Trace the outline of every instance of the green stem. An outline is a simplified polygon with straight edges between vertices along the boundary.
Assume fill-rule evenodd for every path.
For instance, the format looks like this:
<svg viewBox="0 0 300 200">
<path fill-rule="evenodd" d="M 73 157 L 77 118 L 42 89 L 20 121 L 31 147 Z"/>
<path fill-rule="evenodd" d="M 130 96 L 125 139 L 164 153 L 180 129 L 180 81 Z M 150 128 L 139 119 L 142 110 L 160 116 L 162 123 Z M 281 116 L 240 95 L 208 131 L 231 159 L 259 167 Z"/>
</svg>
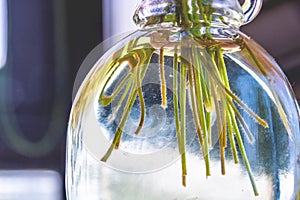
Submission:
<svg viewBox="0 0 300 200">
<path fill-rule="evenodd" d="M 203 97 L 203 86 L 201 83 L 201 67 L 202 69 L 201 63 L 197 56 L 196 55 L 195 62 L 196 68 L 194 68 L 195 80 L 196 97 L 198 113 L 199 113 L 199 117 L 201 128 L 203 132 L 204 144 L 204 157 L 206 169 L 206 176 L 210 176 L 210 159 L 209 150 L 208 133 L 207 128 L 205 111 L 203 103 L 204 102 Z"/>
<path fill-rule="evenodd" d="M 103 91 L 100 96 L 101 101 L 104 106 L 107 105 L 109 105 L 112 101 L 121 91 L 130 78 L 131 74 L 129 72 L 117 87 L 115 90 L 112 94 L 108 96 L 104 95 Z M 110 80 L 109 78 L 105 84 L 106 85 Z M 104 92 L 105 88 L 105 86 L 103 90 Z"/>
<path fill-rule="evenodd" d="M 126 105 L 124 109 L 124 112 L 121 118 L 121 120 L 114 137 L 113 141 L 105 155 L 102 157 L 101 161 L 106 162 L 107 160 L 110 156 L 113 150 L 113 149 L 117 149 L 119 145 L 125 124 L 130 113 L 132 107 L 136 98 L 137 92 L 137 91 L 134 84 L 129 95 Z"/>
<path fill-rule="evenodd" d="M 208 142 L 209 146 L 211 146 L 211 120 L 212 116 L 211 114 L 212 108 L 211 97 L 209 89 L 210 85 L 209 86 L 209 81 L 205 80 L 205 70 L 202 69 L 202 67 L 199 67 L 198 70 L 199 71 L 200 83 L 202 90 L 203 99 L 203 103 L 205 107 L 206 114 L 205 119 L 205 123 L 207 128 Z M 195 53 L 196 52 L 193 52 L 193 56 Z M 200 62 L 199 60 L 196 62 Z M 197 51 L 196 53 L 198 53 Z M 195 56 L 197 56 L 196 54 Z"/>
<path fill-rule="evenodd" d="M 247 113 L 262 126 L 266 128 L 268 128 L 268 123 L 256 114 L 246 105 L 234 94 L 229 90 L 229 89 L 225 88 L 224 89 L 227 95 L 231 98 L 242 108 L 247 112 L 245 113 Z"/>
<path fill-rule="evenodd" d="M 248 126 L 241 115 L 236 107 L 231 100 L 230 102 L 229 100 L 229 103 L 235 114 L 235 115 L 243 128 L 245 132 L 250 143 L 253 143 L 255 140 L 251 132 L 248 127 Z"/>
<path fill-rule="evenodd" d="M 110 80 L 122 63 L 128 63 L 129 66 L 132 70 L 132 67 L 137 64 L 131 59 L 132 55 L 131 53 L 127 53 L 128 52 L 130 47 L 135 46 L 137 42 L 137 39 L 134 39 L 126 44 L 123 48 L 118 51 L 113 55 L 108 67 L 108 71 L 103 71 L 106 75 L 102 77 L 109 77 L 105 80 L 103 80 L 104 84 L 103 86 L 103 90 L 101 92 L 99 100 L 100 103 L 105 106 L 109 105 L 112 101 L 120 92 L 121 91 L 128 80 L 130 76 L 130 72 L 129 72 L 115 90 L 112 95 L 108 96 L 105 96 L 104 93 L 106 87 Z M 119 57 L 124 53 L 126 53 L 124 57 Z"/>
<path fill-rule="evenodd" d="M 173 90 L 174 112 L 176 131 L 178 142 L 178 146 L 180 146 L 181 142 L 180 124 L 179 118 L 178 97 L 178 64 L 178 59 L 177 46 L 175 46 L 174 58 L 173 63 L 174 63 L 173 70 Z M 179 147 L 179 151 L 181 155 L 180 149 Z"/>
<path fill-rule="evenodd" d="M 233 124 L 233 125 L 237 141 L 242 157 L 247 170 L 250 181 L 252 185 L 253 191 L 256 197 L 257 196 L 259 195 L 255 181 L 253 175 L 250 164 L 247 157 L 247 154 L 244 147 L 242 138 L 241 137 L 240 132 L 236 123 L 235 121 Z M 230 114 L 231 119 L 234 119 L 234 116 L 232 112 L 228 113 Z"/>
<path fill-rule="evenodd" d="M 278 110 L 280 116 L 287 132 L 290 137 L 292 138 L 292 132 L 287 118 L 286 114 L 278 97 L 277 93 L 271 90 L 273 97 L 270 98 L 274 101 L 274 102 Z M 242 44 L 246 49 L 255 63 L 258 68 L 261 72 L 263 76 L 267 77 L 268 75 L 266 71 L 265 72 L 265 68 L 263 65 L 257 58 L 255 54 L 252 49 L 248 46 L 247 42 L 243 41 L 242 40 Z"/>
<path fill-rule="evenodd" d="M 233 158 L 234 158 L 234 163 L 237 164 L 239 162 L 238 159 L 237 151 L 235 142 L 234 137 L 234 132 L 232 124 L 232 121 L 230 115 L 226 115 L 226 118 L 228 122 L 227 121 L 227 125 L 229 137 L 230 144 Z M 228 113 L 229 111 L 227 110 L 226 112 Z"/>
<path fill-rule="evenodd" d="M 265 71 L 264 67 L 261 63 L 256 57 L 254 53 L 250 47 L 248 46 L 246 42 L 241 43 L 243 44 L 246 49 L 249 53 L 251 57 L 255 63 L 262 74 L 262 75 L 266 77 L 267 76 L 267 72 Z"/>
<path fill-rule="evenodd" d="M 192 25 L 189 24 L 191 24 L 189 20 L 188 11 L 188 0 L 175 0 L 177 1 L 176 6 L 177 4 L 176 11 L 176 15 L 179 16 L 179 20 L 178 24 L 182 27 L 188 28 Z"/>
<path fill-rule="evenodd" d="M 180 74 L 180 138 L 181 136 L 180 143 L 180 147 L 182 166 L 182 182 L 183 186 L 186 186 L 186 177 L 187 173 L 186 162 L 186 79 L 188 66 L 183 59 L 181 59 Z"/>
<path fill-rule="evenodd" d="M 267 122 L 254 113 L 251 109 L 247 106 L 234 94 L 231 91 L 228 78 L 226 67 L 224 60 L 223 53 L 221 49 L 219 48 L 217 48 L 217 58 L 219 62 L 220 68 L 219 66 L 221 76 L 223 81 L 222 82 L 220 85 L 225 91 L 229 98 L 228 102 L 231 102 L 232 100 L 232 99 L 240 106 L 251 116 L 261 125 L 267 128 L 268 126 Z"/>
<path fill-rule="evenodd" d="M 227 137 L 226 132 L 226 120 L 224 110 L 224 106 L 226 106 L 226 102 L 225 104 L 222 100 L 220 104 L 219 104 L 217 96 L 215 89 L 212 89 L 211 92 L 212 95 L 214 100 L 216 114 L 217 116 L 217 121 L 219 136 L 219 142 L 221 161 L 221 172 L 224 176 L 226 172 L 225 169 L 225 152 L 226 140 L 225 138 Z"/>
<path fill-rule="evenodd" d="M 137 88 L 136 88 L 140 103 L 140 121 L 138 126 L 135 132 L 136 135 L 138 135 L 142 128 L 144 123 L 145 117 L 145 113 L 146 111 L 144 99 L 142 91 L 142 87 L 141 82 L 143 82 L 139 79 L 141 79 L 140 70 L 138 67 L 136 70 L 136 81 L 137 85 L 136 83 Z"/>
<path fill-rule="evenodd" d="M 113 111 L 109 119 L 109 121 L 113 119 L 115 115 L 118 111 L 123 102 L 129 91 L 129 90 L 131 87 L 133 80 L 133 78 L 131 77 L 128 82 L 128 84 L 127 84 L 125 89 L 117 105 Z"/>
<path fill-rule="evenodd" d="M 199 0 L 192 0 L 192 21 L 195 23 L 199 23 L 200 19 L 200 17 L 198 11 L 199 10 L 198 7 L 197 1 Z"/>
<path fill-rule="evenodd" d="M 236 114 L 238 117 L 238 119 L 242 120 L 242 118 L 239 113 L 237 109 L 235 107 L 232 101 L 231 97 L 229 97 L 227 101 L 228 105 L 228 114 L 230 115 L 231 121 L 233 124 L 234 129 L 236 134 L 237 142 L 246 167 L 248 172 L 248 173 L 253 189 L 255 195 L 258 195 L 257 186 L 256 188 L 255 180 L 254 180 L 250 164 L 249 163 L 246 151 L 245 151 L 243 142 L 240 134 L 235 117 L 235 115 Z M 223 53 L 221 49 L 222 48 L 217 48 L 217 56 L 220 63 L 221 72 L 225 86 L 225 88 L 228 90 L 226 91 L 231 91 L 228 78 L 226 67 L 224 60 Z M 235 111 L 235 113 L 234 115 L 233 111 Z"/>
<path fill-rule="evenodd" d="M 192 66 L 189 70 L 189 77 L 190 93 L 190 97 L 192 106 L 192 110 L 193 118 L 196 129 L 196 130 L 199 140 L 203 155 L 204 155 L 204 143 L 201 131 L 201 128 L 199 122 L 199 115 L 197 111 L 196 100 L 195 101 L 196 96 L 195 91 L 195 79 L 194 74 Z"/>
<path fill-rule="evenodd" d="M 223 129 L 221 133 L 220 132 L 219 143 L 220 152 L 221 160 L 221 171 L 222 175 L 225 175 L 226 171 L 225 168 L 225 149 L 224 145 L 225 147 L 224 141 L 225 141 L 224 137 L 226 137 L 226 131 L 225 133 Z"/>
<path fill-rule="evenodd" d="M 138 91 L 141 87 L 137 86 L 140 82 L 140 78 L 137 78 L 133 83 L 131 89 L 131 90 L 127 99 L 127 102 L 125 106 L 123 115 L 122 116 L 118 127 L 111 145 L 106 153 L 102 158 L 101 161 L 106 162 L 107 160 L 110 156 L 113 150 L 114 149 L 118 149 L 121 139 L 124 127 L 131 110 L 136 98 Z M 131 64 L 130 65 L 134 75 L 133 78 L 136 76 L 139 76 L 139 68 L 142 68 L 141 76 L 140 77 L 142 81 L 144 77 L 148 68 L 150 60 L 152 56 L 154 49 L 152 48 L 147 48 L 143 51 L 139 53 L 138 54 L 137 50 L 133 51 L 129 54 L 127 54 L 122 58 L 121 59 L 127 58 L 129 59 Z M 134 55 L 138 57 L 137 61 L 133 61 Z"/>
<path fill-rule="evenodd" d="M 164 108 L 168 107 L 167 106 L 167 93 L 165 77 L 164 60 L 164 51 L 163 47 L 161 47 L 160 52 L 159 61 L 160 59 L 160 77 L 161 85 L 160 83 L 161 87 L 161 97 L 162 101 L 161 106 Z"/>
<path fill-rule="evenodd" d="M 204 12 L 203 1 L 201 0 L 197 0 L 197 2 L 199 9 L 201 15 L 206 25 L 209 25 L 209 20 L 208 22 L 207 16 Z"/>
<path fill-rule="evenodd" d="M 104 83 L 103 88 L 100 95 L 99 101 L 102 105 L 106 106 L 110 104 L 114 97 L 118 94 L 118 90 L 120 91 L 122 89 L 129 77 L 129 72 L 127 75 L 120 84 L 117 88 L 115 92 L 111 95 L 109 96 L 105 96 L 104 93 L 107 86 L 107 85 L 115 72 L 118 68 L 120 66 L 120 62 L 116 61 L 114 61 L 111 63 L 111 67 L 108 68 L 110 69 L 106 72 L 106 76 L 104 76 L 105 77 L 107 76 L 108 78 L 105 80 L 103 80 Z"/>
</svg>

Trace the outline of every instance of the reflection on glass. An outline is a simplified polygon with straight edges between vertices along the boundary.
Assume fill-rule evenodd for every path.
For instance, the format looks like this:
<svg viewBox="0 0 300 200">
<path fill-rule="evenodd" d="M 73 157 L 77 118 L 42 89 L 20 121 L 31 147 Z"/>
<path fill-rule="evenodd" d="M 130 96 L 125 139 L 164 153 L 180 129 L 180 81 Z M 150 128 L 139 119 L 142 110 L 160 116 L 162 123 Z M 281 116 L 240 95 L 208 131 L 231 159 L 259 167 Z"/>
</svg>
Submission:
<svg viewBox="0 0 300 200">
<path fill-rule="evenodd" d="M 0 0 L 0 69 L 4 66 L 6 62 L 7 40 L 7 4 L 6 0 Z"/>
</svg>

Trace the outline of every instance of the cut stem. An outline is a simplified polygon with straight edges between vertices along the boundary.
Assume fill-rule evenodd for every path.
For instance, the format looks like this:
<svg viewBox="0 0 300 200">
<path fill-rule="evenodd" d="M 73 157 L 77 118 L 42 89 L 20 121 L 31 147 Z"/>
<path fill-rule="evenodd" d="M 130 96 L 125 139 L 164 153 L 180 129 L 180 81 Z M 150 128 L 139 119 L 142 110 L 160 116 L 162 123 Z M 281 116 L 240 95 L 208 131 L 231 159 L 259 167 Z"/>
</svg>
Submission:
<svg viewBox="0 0 300 200">
<path fill-rule="evenodd" d="M 206 176 L 210 176 L 210 160 L 209 149 L 208 134 L 206 121 L 205 108 L 204 110 L 203 87 L 204 87 L 201 83 L 201 71 L 202 66 L 200 61 L 198 58 L 198 56 L 195 56 L 195 63 L 196 67 L 194 68 L 195 82 L 196 99 L 197 103 L 197 109 L 199 114 L 199 118 L 202 131 L 203 131 L 204 151 L 204 157 L 206 169 Z"/>
<path fill-rule="evenodd" d="M 196 129 L 196 130 L 198 137 L 199 141 L 202 151 L 203 155 L 204 153 L 204 143 L 202 135 L 201 130 L 199 119 L 199 115 L 197 109 L 196 101 L 195 98 L 196 98 L 195 91 L 195 80 L 193 67 L 189 69 L 189 73 L 190 97 L 191 101 L 192 109 L 193 118 Z"/>
<path fill-rule="evenodd" d="M 118 127 L 111 145 L 110 146 L 110 147 L 106 153 L 102 158 L 101 161 L 106 162 L 107 160 L 110 156 L 113 150 L 113 149 L 117 149 L 119 145 L 123 131 L 123 129 L 126 123 L 128 117 L 130 113 L 132 107 L 136 98 L 137 92 L 137 91 L 134 85 L 133 85 L 127 101 L 126 106 L 125 106 L 123 115 L 122 115 L 120 123 Z"/>
<path fill-rule="evenodd" d="M 136 79 L 137 93 L 139 98 L 140 104 L 140 121 L 138 126 L 135 132 L 136 135 L 138 135 L 142 128 L 144 123 L 146 110 L 145 105 L 142 89 L 140 73 L 140 69 L 138 67 L 136 70 Z"/>
<path fill-rule="evenodd" d="M 255 196 L 258 196 L 259 194 L 256 185 L 251 168 L 250 164 L 248 160 L 247 154 L 244 147 L 243 141 L 241 137 L 240 132 L 235 119 L 233 112 L 229 112 L 232 123 L 233 121 L 233 126 L 235 133 L 235 134 L 237 141 L 241 154 L 242 157 L 247 170 L 248 174 Z"/>
<path fill-rule="evenodd" d="M 131 77 L 128 82 L 124 91 L 117 105 L 113 111 L 109 119 L 110 122 L 114 117 L 115 115 L 118 111 L 123 102 L 129 91 L 132 85 L 133 79 L 132 77 Z"/>
<path fill-rule="evenodd" d="M 181 58 L 180 75 L 180 142 L 179 146 L 180 144 L 179 150 L 180 148 L 182 167 L 182 182 L 183 186 L 186 186 L 186 177 L 187 173 L 186 162 L 186 83 L 187 69 L 188 67 L 185 62 Z"/>
<path fill-rule="evenodd" d="M 161 100 L 162 98 L 161 106 L 164 108 L 168 107 L 167 106 L 167 93 L 165 77 L 164 60 L 164 51 L 163 47 L 161 47 L 160 52 L 159 61 L 160 59 L 160 73 L 161 89 Z"/>
<path fill-rule="evenodd" d="M 181 145 L 181 141 L 180 124 L 179 116 L 178 99 L 178 64 L 179 66 L 178 59 L 177 46 L 175 46 L 174 58 L 173 63 L 174 63 L 173 70 L 173 91 L 174 111 L 175 125 L 177 137 L 178 143 L 178 148 L 180 143 Z M 179 153 L 181 154 L 180 147 L 179 149 Z"/>
</svg>

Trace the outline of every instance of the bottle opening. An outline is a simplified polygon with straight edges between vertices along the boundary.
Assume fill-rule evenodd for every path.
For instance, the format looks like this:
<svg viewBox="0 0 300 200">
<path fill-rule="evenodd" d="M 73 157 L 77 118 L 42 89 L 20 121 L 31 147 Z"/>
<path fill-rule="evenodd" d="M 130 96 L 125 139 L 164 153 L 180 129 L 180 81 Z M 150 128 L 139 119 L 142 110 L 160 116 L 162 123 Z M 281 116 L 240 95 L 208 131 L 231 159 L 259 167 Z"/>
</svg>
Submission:
<svg viewBox="0 0 300 200">
<path fill-rule="evenodd" d="M 211 1 L 203 0 L 185 0 L 187 1 L 179 0 L 143 0 L 138 7 L 134 15 L 134 20 L 137 25 L 144 27 L 149 25 L 160 24 L 168 24 L 174 26 L 182 26 L 188 28 L 199 26 L 215 26 L 219 27 L 221 26 L 225 26 L 237 29 L 243 24 L 244 19 L 244 15 L 241 6 L 237 0 L 215 0 Z"/>
</svg>

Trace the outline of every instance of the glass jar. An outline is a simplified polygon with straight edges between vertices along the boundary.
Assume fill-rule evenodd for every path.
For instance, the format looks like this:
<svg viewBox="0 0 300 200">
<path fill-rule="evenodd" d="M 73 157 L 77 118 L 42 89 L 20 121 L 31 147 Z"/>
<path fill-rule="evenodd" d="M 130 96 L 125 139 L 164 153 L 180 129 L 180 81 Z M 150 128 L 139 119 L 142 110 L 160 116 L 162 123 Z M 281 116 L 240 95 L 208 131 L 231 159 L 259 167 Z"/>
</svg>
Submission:
<svg viewBox="0 0 300 200">
<path fill-rule="evenodd" d="M 265 199 L 295 199 L 298 188 L 297 178 L 299 145 L 299 119 L 298 106 L 288 81 L 275 61 L 267 52 L 251 39 L 239 31 L 240 26 L 251 21 L 260 9 L 261 1 L 245 1 L 243 7 L 235 0 L 142 0 L 133 18 L 142 28 L 124 38 L 104 54 L 95 64 L 83 82 L 74 101 L 69 121 L 67 145 L 67 163 L 66 170 L 67 196 L 69 200 L 94 199 L 150 200 L 155 199 L 223 199 Z"/>
</svg>

